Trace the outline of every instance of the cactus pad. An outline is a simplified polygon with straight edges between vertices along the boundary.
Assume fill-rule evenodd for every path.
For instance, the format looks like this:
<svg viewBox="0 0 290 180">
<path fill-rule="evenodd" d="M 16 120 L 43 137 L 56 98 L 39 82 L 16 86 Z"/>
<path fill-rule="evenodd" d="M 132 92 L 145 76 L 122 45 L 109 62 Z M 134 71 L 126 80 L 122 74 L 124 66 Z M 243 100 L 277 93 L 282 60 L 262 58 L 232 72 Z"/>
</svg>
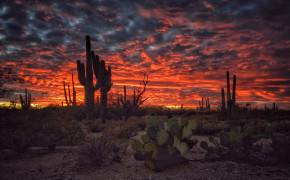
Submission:
<svg viewBox="0 0 290 180">
<path fill-rule="evenodd" d="M 147 143 L 150 142 L 150 138 L 146 135 L 142 135 L 141 138 L 143 143 Z"/>
<path fill-rule="evenodd" d="M 164 124 L 162 120 L 159 120 L 157 125 L 159 130 L 164 130 Z"/>
<path fill-rule="evenodd" d="M 184 142 L 182 142 L 178 144 L 176 148 L 178 149 L 181 154 L 181 155 L 185 155 L 189 150 L 189 149 L 186 143 Z"/>
<path fill-rule="evenodd" d="M 148 142 L 150 143 L 146 143 L 144 146 L 144 151 L 147 152 L 154 152 L 158 151 L 158 149 L 155 143 L 153 142 Z"/>
<path fill-rule="evenodd" d="M 182 134 L 182 138 L 189 139 L 192 135 L 192 129 L 186 126 L 183 128 Z"/>
<path fill-rule="evenodd" d="M 170 132 L 173 134 L 178 134 L 179 132 L 179 127 L 177 123 L 172 123 L 170 126 Z"/>
<path fill-rule="evenodd" d="M 178 122 L 175 117 L 171 117 L 173 118 L 168 119 L 168 123 L 171 124 L 178 123 Z"/>
<path fill-rule="evenodd" d="M 146 119 L 147 121 L 147 123 L 149 127 L 157 127 L 157 118 L 153 116 L 151 116 Z"/>
<path fill-rule="evenodd" d="M 190 120 L 188 123 L 188 127 L 192 129 L 193 130 L 195 130 L 197 127 L 197 122 L 193 120 Z"/>
<path fill-rule="evenodd" d="M 228 133 L 230 141 L 231 142 L 240 142 L 242 138 L 242 134 L 240 132 L 234 131 L 233 130 Z"/>
<path fill-rule="evenodd" d="M 150 139 L 155 140 L 156 138 L 156 133 L 157 133 L 155 128 L 151 127 L 148 127 L 147 130 L 147 135 Z"/>
<path fill-rule="evenodd" d="M 174 137 L 174 142 L 173 146 L 175 147 L 179 146 L 177 145 L 181 143 L 180 139 L 175 136 Z"/>
<path fill-rule="evenodd" d="M 166 143 L 169 137 L 168 133 L 166 132 L 168 131 L 162 130 L 161 130 L 157 132 L 156 137 L 156 138 L 158 145 L 162 145 Z"/>
<path fill-rule="evenodd" d="M 182 127 L 187 125 L 187 121 L 183 120 L 182 121 L 179 117 L 178 122 L 178 124 L 181 128 Z"/>
<path fill-rule="evenodd" d="M 164 122 L 164 130 L 165 130 L 169 131 L 168 124 L 168 122 Z"/>
<path fill-rule="evenodd" d="M 132 140 L 131 146 L 134 151 L 139 152 L 143 152 L 144 151 L 143 144 L 140 142 L 136 140 L 134 140 L 133 142 Z"/>
</svg>

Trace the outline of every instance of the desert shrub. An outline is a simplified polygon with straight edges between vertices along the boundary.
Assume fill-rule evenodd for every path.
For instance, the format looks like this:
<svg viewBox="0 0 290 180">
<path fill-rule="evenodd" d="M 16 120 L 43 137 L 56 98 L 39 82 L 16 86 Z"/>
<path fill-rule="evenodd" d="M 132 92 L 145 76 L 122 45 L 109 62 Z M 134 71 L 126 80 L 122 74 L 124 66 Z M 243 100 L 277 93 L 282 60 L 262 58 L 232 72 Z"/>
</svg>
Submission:
<svg viewBox="0 0 290 180">
<path fill-rule="evenodd" d="M 86 112 L 85 114 L 84 110 L 78 110 L 74 115 L 75 119 L 77 119 L 79 121 L 84 120 L 86 117 Z"/>
<path fill-rule="evenodd" d="M 231 126 L 227 124 L 219 122 L 209 122 L 199 121 L 198 126 L 196 130 L 196 133 L 199 134 L 212 135 L 218 133 L 222 131 L 227 131 L 229 130 Z"/>
<path fill-rule="evenodd" d="M 135 130 L 131 127 L 123 127 L 121 128 L 116 130 L 116 137 L 121 138 L 127 138 L 127 139 L 136 135 L 137 134 Z"/>
<path fill-rule="evenodd" d="M 208 152 L 206 156 L 207 159 L 211 159 L 214 157 L 216 161 L 219 159 L 223 160 L 227 160 L 243 162 L 256 163 L 265 163 L 265 159 L 260 159 L 260 157 L 256 155 L 262 152 L 262 145 L 256 143 L 261 139 L 267 137 L 271 132 L 266 128 L 268 127 L 263 127 L 251 124 L 247 124 L 243 126 L 237 126 L 231 127 L 228 132 L 221 132 L 219 136 L 221 142 L 219 142 L 212 136 L 209 137 L 209 141 L 214 147 L 209 147 L 205 141 L 200 142 L 200 146 Z"/>
<path fill-rule="evenodd" d="M 62 132 L 64 136 L 64 144 L 69 145 L 77 145 L 83 143 L 86 138 L 86 134 L 84 130 L 83 129 L 80 124 L 76 123 L 73 123 L 65 127 L 62 128 Z"/>
<path fill-rule="evenodd" d="M 120 163 L 121 163 L 122 160 L 126 153 L 127 148 L 128 144 L 125 144 L 125 145 L 120 142 L 118 142 L 114 143 L 114 144 L 112 152 L 113 150 L 113 161 Z"/>
<path fill-rule="evenodd" d="M 58 145 L 61 145 L 64 138 L 64 135 L 62 134 L 61 127 L 58 126 L 53 124 L 48 124 L 49 123 L 42 125 L 42 126 L 39 130 L 39 132 L 35 133 L 33 137 L 32 138 L 32 142 L 34 146 L 40 146 L 47 147 L 52 150 Z"/>
<path fill-rule="evenodd" d="M 17 132 L 17 133 L 12 135 L 9 139 L 8 148 L 13 150 L 18 154 L 22 154 L 26 152 L 31 145 L 31 136 L 28 136 L 24 133 L 26 132 Z"/>
<path fill-rule="evenodd" d="M 78 156 L 79 158 L 78 159 L 81 164 L 91 165 L 100 166 L 106 160 L 108 160 L 109 156 L 112 151 L 112 144 L 108 142 L 108 140 L 102 137 L 98 138 L 90 139 L 88 143 L 82 145 L 77 151 Z"/>
<path fill-rule="evenodd" d="M 290 158 L 289 154 L 290 150 L 290 135 L 286 135 L 279 133 L 277 133 L 273 135 L 272 139 L 273 143 L 272 146 L 274 151 L 273 152 L 272 156 L 273 156 L 277 158 L 281 161 L 287 163 L 289 163 L 290 162 Z"/>
<path fill-rule="evenodd" d="M 88 128 L 90 132 L 96 133 L 97 132 L 101 132 L 105 129 L 105 125 L 103 123 L 97 122 L 96 121 L 92 122 L 90 121 L 88 124 Z"/>
</svg>

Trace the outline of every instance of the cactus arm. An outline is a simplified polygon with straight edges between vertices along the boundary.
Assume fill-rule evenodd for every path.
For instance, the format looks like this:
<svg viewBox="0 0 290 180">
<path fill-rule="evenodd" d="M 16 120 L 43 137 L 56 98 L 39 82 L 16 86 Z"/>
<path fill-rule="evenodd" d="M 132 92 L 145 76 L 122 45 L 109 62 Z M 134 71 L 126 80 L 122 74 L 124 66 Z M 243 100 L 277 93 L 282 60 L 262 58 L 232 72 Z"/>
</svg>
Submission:
<svg viewBox="0 0 290 180">
<path fill-rule="evenodd" d="M 25 87 L 25 106 L 27 106 L 28 98 L 27 93 L 27 89 Z"/>
<path fill-rule="evenodd" d="M 222 111 L 225 111 L 225 96 L 224 89 L 223 87 L 221 91 L 222 101 Z"/>
<path fill-rule="evenodd" d="M 20 99 L 22 110 L 24 106 L 24 101 L 22 95 L 20 93 Z"/>
<path fill-rule="evenodd" d="M 99 65 L 99 69 L 98 73 L 97 82 L 95 86 L 95 90 L 97 90 L 102 87 L 104 86 L 104 80 L 105 66 L 105 62 L 102 60 Z"/>
<path fill-rule="evenodd" d="M 73 91 L 73 103 L 72 101 L 74 107 L 75 105 L 76 107 L 76 93 L 74 85 L 73 74 L 72 72 L 72 77 Z"/>
<path fill-rule="evenodd" d="M 93 76 L 92 63 L 91 50 L 90 37 L 88 36 L 86 36 L 86 79 L 87 83 L 89 81 L 93 81 Z"/>
<path fill-rule="evenodd" d="M 27 109 L 29 109 L 31 104 L 31 94 L 29 92 L 28 99 L 28 103 L 27 101 L 28 105 L 27 103 Z"/>
<path fill-rule="evenodd" d="M 230 110 L 230 106 L 231 96 L 230 87 L 229 72 L 228 71 L 226 72 L 227 78 L 227 109 Z"/>
<path fill-rule="evenodd" d="M 96 78 L 98 78 L 99 70 L 100 63 L 99 56 L 94 54 L 94 53 L 93 51 L 91 56 L 92 56 L 93 67 L 94 73 Z"/>
<path fill-rule="evenodd" d="M 104 86 L 106 90 L 106 91 L 110 91 L 111 88 L 113 84 L 111 82 L 111 69 L 109 65 L 108 70 L 105 70 L 104 79 L 105 83 L 104 81 L 105 85 Z"/>
<path fill-rule="evenodd" d="M 71 103 L 72 105 L 73 102 L 71 98 L 70 87 L 68 84 L 68 89 L 69 99 L 69 103 Z"/>
<path fill-rule="evenodd" d="M 77 60 L 77 67 L 78 75 L 78 79 L 81 85 L 85 86 L 86 82 L 85 74 L 85 70 L 84 63 L 81 63 L 80 60 Z"/>
<path fill-rule="evenodd" d="M 69 102 L 68 102 L 66 90 L 65 86 L 65 82 L 63 81 L 64 92 L 65 98 L 65 99 L 67 106 L 69 106 Z"/>
<path fill-rule="evenodd" d="M 234 75 L 233 78 L 233 86 L 232 99 L 232 105 L 235 106 L 235 102 L 236 98 L 235 99 L 236 93 L 236 75 Z"/>
</svg>

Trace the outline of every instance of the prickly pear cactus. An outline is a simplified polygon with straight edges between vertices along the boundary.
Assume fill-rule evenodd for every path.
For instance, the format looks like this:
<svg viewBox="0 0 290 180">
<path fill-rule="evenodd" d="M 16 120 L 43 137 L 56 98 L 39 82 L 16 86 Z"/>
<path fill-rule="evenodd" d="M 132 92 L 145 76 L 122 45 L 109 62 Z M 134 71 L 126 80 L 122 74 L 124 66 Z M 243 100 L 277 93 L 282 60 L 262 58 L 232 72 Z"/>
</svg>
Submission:
<svg viewBox="0 0 290 180">
<path fill-rule="evenodd" d="M 192 129 L 186 126 L 184 126 L 182 133 L 182 138 L 189 139 L 192 135 Z"/>
<path fill-rule="evenodd" d="M 132 149 L 136 151 L 137 152 L 143 152 L 144 151 L 143 146 L 144 145 L 140 142 L 135 140 L 135 141 L 132 142 Z"/>
<path fill-rule="evenodd" d="M 152 116 L 151 116 L 147 118 L 147 126 L 150 127 L 157 127 L 158 123 L 158 121 L 156 117 Z"/>
<path fill-rule="evenodd" d="M 141 136 L 141 138 L 143 143 L 147 143 L 150 142 L 150 139 L 148 135 L 145 135 Z"/>
<path fill-rule="evenodd" d="M 147 126 L 146 135 L 141 136 L 142 143 L 138 141 L 134 140 L 131 145 L 133 150 L 137 151 L 134 156 L 136 160 L 144 160 L 146 166 L 151 169 L 157 171 L 161 171 L 170 166 L 176 165 L 178 164 L 187 162 L 188 160 L 183 157 L 197 142 L 197 140 L 191 140 L 193 133 L 197 126 L 195 121 L 187 121 L 179 119 L 171 118 L 166 121 L 159 120 L 155 117 L 147 117 Z"/>
<path fill-rule="evenodd" d="M 156 138 L 158 145 L 162 145 L 166 143 L 169 137 L 169 135 L 166 130 L 161 130 L 157 132 L 156 137 Z"/>
</svg>

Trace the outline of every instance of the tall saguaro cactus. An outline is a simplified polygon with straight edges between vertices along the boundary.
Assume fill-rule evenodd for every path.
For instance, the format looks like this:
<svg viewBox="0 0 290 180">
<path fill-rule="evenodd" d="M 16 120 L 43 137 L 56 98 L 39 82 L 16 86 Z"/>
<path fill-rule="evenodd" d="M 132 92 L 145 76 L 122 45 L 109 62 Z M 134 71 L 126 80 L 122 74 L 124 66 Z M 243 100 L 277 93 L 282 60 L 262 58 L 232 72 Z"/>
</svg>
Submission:
<svg viewBox="0 0 290 180">
<path fill-rule="evenodd" d="M 29 93 L 28 92 L 26 88 L 25 89 L 25 96 L 24 100 L 21 94 L 20 95 L 21 108 L 24 110 L 28 110 L 31 106 L 31 94 Z"/>
<path fill-rule="evenodd" d="M 227 70 L 226 74 L 227 78 L 227 109 L 230 114 L 231 104 L 231 97 L 230 86 L 229 73 Z"/>
<path fill-rule="evenodd" d="M 221 91 L 221 95 L 222 99 L 221 108 L 224 113 L 226 110 L 225 101 L 225 97 L 224 88 L 222 88 Z"/>
<path fill-rule="evenodd" d="M 236 100 L 236 75 L 233 76 L 233 91 L 231 96 L 230 86 L 230 82 L 229 73 L 227 70 L 226 74 L 227 78 L 227 109 L 225 109 L 225 99 L 224 90 L 222 87 L 221 97 L 222 95 L 222 108 L 221 106 L 223 112 L 227 111 L 227 112 L 230 117 L 232 112 L 235 108 Z"/>
<path fill-rule="evenodd" d="M 67 98 L 67 95 L 65 86 L 65 82 L 63 81 L 64 92 L 65 98 L 65 99 L 67 106 L 70 106 L 71 105 L 75 107 L 76 105 L 76 93 L 74 85 L 73 72 L 72 74 L 72 83 L 73 87 L 72 92 L 73 99 L 71 99 L 70 87 L 68 84 L 68 90 L 69 98 Z"/>
<path fill-rule="evenodd" d="M 99 56 L 94 54 L 94 53 L 91 49 L 90 36 L 86 35 L 86 69 L 83 62 L 82 64 L 79 59 L 78 61 L 77 59 L 78 80 L 79 79 L 80 84 L 84 86 L 85 90 L 85 103 L 86 109 L 88 116 L 89 119 L 93 119 L 94 99 L 94 91 L 100 89 L 101 93 L 101 118 L 104 123 L 106 119 L 107 103 L 107 93 L 110 89 L 112 85 L 111 80 L 111 69 L 110 65 L 107 70 L 105 66 L 105 62 L 99 60 Z M 97 80 L 97 82 L 95 86 L 94 87 L 93 80 L 93 74 Z"/>
<path fill-rule="evenodd" d="M 232 99 L 232 106 L 235 107 L 235 101 L 236 97 L 235 99 L 236 91 L 236 75 L 234 75 L 233 78 L 233 86 Z"/>
</svg>

